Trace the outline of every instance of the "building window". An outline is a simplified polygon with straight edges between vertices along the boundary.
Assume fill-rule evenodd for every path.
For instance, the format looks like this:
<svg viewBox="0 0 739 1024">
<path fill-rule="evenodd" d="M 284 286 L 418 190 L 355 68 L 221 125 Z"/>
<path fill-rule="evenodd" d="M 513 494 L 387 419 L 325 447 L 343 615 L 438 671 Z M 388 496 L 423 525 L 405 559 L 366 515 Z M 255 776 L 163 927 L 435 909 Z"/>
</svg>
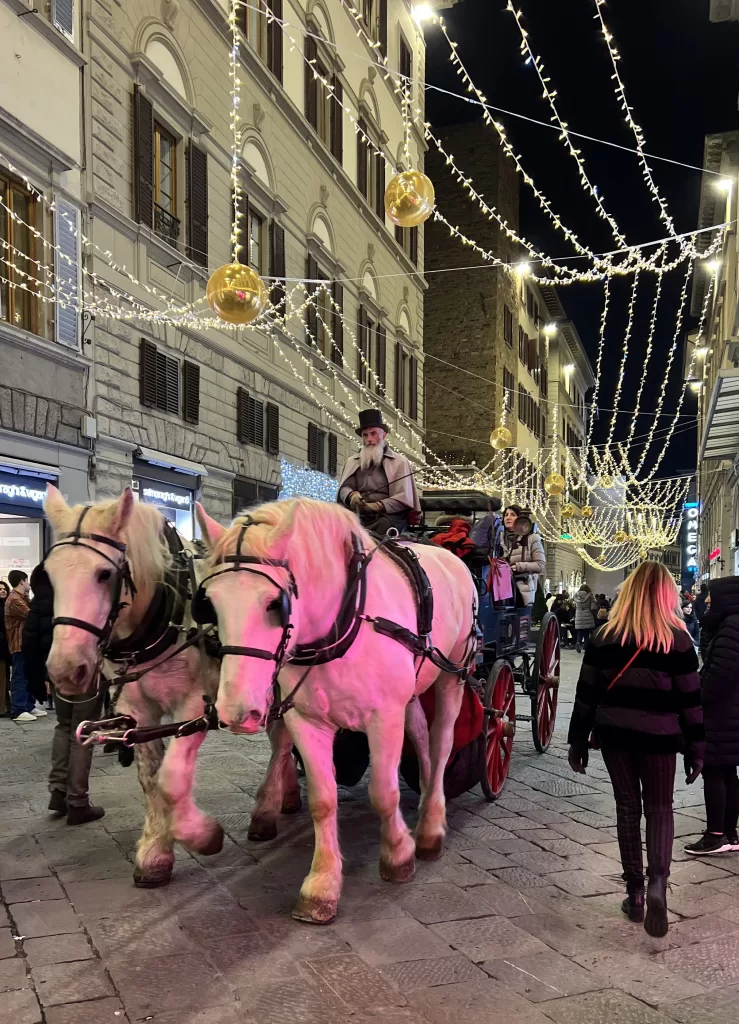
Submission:
<svg viewBox="0 0 739 1024">
<path fill-rule="evenodd" d="M 243 34 L 261 59 L 265 60 L 267 52 L 267 23 L 264 0 L 250 0 L 249 5 L 237 8 L 237 24 Z"/>
<path fill-rule="evenodd" d="M 515 377 L 513 373 L 504 367 L 503 372 L 504 402 L 504 406 L 507 411 L 512 411 L 514 406 Z"/>
<path fill-rule="evenodd" d="M 541 411 L 540 406 L 531 395 L 526 388 L 519 384 L 518 393 L 518 419 L 522 423 L 535 435 L 540 442 L 543 442 L 545 430 L 545 418 Z"/>
<path fill-rule="evenodd" d="M 408 353 L 399 341 L 396 345 L 395 372 L 395 404 L 398 409 L 412 419 L 417 420 L 418 416 L 418 366 L 416 358 Z"/>
<path fill-rule="evenodd" d="M 361 4 L 358 4 L 365 27 L 369 36 L 380 44 L 379 48 L 383 56 L 387 56 L 387 31 L 388 21 L 387 0 L 361 0 Z"/>
<path fill-rule="evenodd" d="M 367 140 L 378 134 L 369 129 L 365 120 L 360 119 L 358 123 L 357 142 L 357 187 L 368 203 L 384 223 L 385 217 L 384 203 L 385 183 L 385 161 L 379 150 L 379 144 L 372 144 Z"/>
<path fill-rule="evenodd" d="M 527 361 L 528 345 L 528 337 L 521 326 L 518 327 L 518 349 L 519 361 L 525 365 Z"/>
<path fill-rule="evenodd" d="M 237 477 L 233 481 L 232 514 L 235 517 L 245 510 L 260 504 L 278 500 L 278 488 L 258 481 Z"/>
<path fill-rule="evenodd" d="M 315 297 L 306 310 L 307 335 L 306 339 L 309 345 L 315 345 L 323 355 L 339 365 L 343 365 L 343 325 L 340 312 L 343 307 L 343 287 L 338 281 L 329 282 L 329 276 L 318 264 L 316 258 L 309 254 L 307 260 L 308 294 Z"/>
<path fill-rule="evenodd" d="M 386 352 L 386 329 L 378 323 L 364 305 L 360 305 L 358 314 L 357 377 L 361 383 L 367 384 L 370 376 L 368 370 L 372 370 L 372 378 L 369 382 L 377 394 L 385 396 L 387 387 Z"/>
<path fill-rule="evenodd" d="M 418 267 L 418 227 L 408 228 L 403 228 L 397 225 L 395 227 L 395 238 L 397 242 L 414 265 Z"/>
<path fill-rule="evenodd" d="M 412 94 L 412 77 L 413 71 L 412 56 L 412 52 L 410 47 L 401 33 L 400 39 L 399 54 L 399 71 L 401 78 L 401 86 L 410 98 Z"/>
<path fill-rule="evenodd" d="M 506 344 L 511 348 L 513 347 L 513 316 L 512 312 L 506 304 L 504 307 L 504 339 Z"/>
<path fill-rule="evenodd" d="M 0 241 L 8 245 L 0 247 L 6 260 L 0 270 L 0 286 L 0 318 L 28 331 L 36 330 L 38 285 L 33 280 L 39 276 L 33 260 L 35 256 L 34 236 L 30 226 L 36 224 L 37 202 L 25 186 L 7 177 L 0 175 L 0 198 L 3 204 L 0 208 Z"/>
<path fill-rule="evenodd" d="M 167 355 L 146 339 L 140 339 L 140 401 L 142 405 L 176 415 L 180 415 L 180 364 L 178 360 Z M 196 422 L 199 414 L 199 366 L 184 360 L 182 367 L 183 382 L 182 391 L 184 395 L 182 413 L 183 418 L 191 422 Z"/>
<path fill-rule="evenodd" d="M 305 49 L 305 116 L 319 137 L 329 149 L 340 164 L 343 154 L 343 88 L 337 73 L 331 69 L 329 58 L 319 51 L 319 45 L 314 35 L 306 36 Z M 316 33 L 315 27 L 309 22 L 309 31 Z"/>
<path fill-rule="evenodd" d="M 176 217 L 177 207 L 176 180 L 176 164 L 177 142 L 173 135 L 155 121 L 154 128 L 154 231 L 171 244 L 175 245 L 179 237 L 180 229 L 180 220 Z"/>
<path fill-rule="evenodd" d="M 326 457 L 326 448 L 327 432 L 318 428 L 314 423 L 308 423 L 308 430 L 307 455 L 307 461 L 310 468 L 323 472 L 325 471 Z"/>
</svg>

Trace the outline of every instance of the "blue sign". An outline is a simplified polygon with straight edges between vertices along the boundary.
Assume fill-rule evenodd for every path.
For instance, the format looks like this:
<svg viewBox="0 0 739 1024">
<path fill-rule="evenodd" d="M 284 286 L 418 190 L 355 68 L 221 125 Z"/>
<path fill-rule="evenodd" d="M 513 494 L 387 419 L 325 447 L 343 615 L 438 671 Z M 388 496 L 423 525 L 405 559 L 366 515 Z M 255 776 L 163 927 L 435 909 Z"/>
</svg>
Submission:
<svg viewBox="0 0 739 1024">
<path fill-rule="evenodd" d="M 690 590 L 693 586 L 699 571 L 699 538 L 700 504 L 696 502 L 685 502 L 683 508 L 683 517 L 681 531 L 681 586 L 683 590 Z"/>
</svg>

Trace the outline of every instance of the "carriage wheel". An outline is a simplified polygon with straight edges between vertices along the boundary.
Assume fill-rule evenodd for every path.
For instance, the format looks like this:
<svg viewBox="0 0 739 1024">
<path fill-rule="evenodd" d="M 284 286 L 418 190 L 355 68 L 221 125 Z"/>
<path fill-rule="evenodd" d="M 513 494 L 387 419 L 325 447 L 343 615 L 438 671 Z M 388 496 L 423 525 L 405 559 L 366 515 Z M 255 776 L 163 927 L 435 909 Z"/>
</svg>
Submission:
<svg viewBox="0 0 739 1024">
<path fill-rule="evenodd" d="M 484 794 L 489 801 L 495 800 L 501 793 L 509 771 L 516 720 L 514 675 L 510 663 L 500 658 L 492 667 L 484 692 L 484 707 L 492 710 L 486 711 L 480 741 L 480 782 Z"/>
<path fill-rule="evenodd" d="M 541 754 L 550 747 L 555 725 L 560 677 L 560 642 L 559 625 L 555 615 L 550 612 L 544 616 L 537 642 L 532 683 L 532 708 L 531 715 L 533 739 L 536 748 Z"/>
</svg>

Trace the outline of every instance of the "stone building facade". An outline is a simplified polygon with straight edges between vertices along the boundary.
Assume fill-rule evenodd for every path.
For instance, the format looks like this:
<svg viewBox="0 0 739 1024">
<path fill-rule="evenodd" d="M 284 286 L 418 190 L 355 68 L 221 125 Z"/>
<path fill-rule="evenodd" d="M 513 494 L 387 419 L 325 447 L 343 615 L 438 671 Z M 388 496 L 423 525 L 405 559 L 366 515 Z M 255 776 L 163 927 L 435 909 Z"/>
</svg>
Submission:
<svg viewBox="0 0 739 1024">
<path fill-rule="evenodd" d="M 424 39 L 407 0 L 377 0 L 363 4 L 359 25 L 345 0 L 270 0 L 269 10 L 289 24 L 289 37 L 254 4 L 239 9 L 241 130 L 237 152 L 243 239 L 251 236 L 248 257 L 263 276 L 327 281 L 326 291 L 344 311 L 344 327 L 333 317 L 334 339 L 343 338 L 343 362 L 312 318 L 299 315 L 269 332 L 176 326 L 95 316 L 61 317 L 67 335 L 60 340 L 55 305 L 34 300 L 16 324 L 4 317 L 0 403 L 4 452 L 16 451 L 22 437 L 45 444 L 46 465 L 59 465 L 63 455 L 48 452 L 49 444 L 80 455 L 75 484 L 67 489 L 71 500 L 114 496 L 133 481 L 141 499 L 155 502 L 188 531 L 195 497 L 222 520 L 249 501 L 276 496 L 288 476 L 307 492 L 326 494 L 355 440 L 351 424 L 370 399 L 381 407 L 401 447 L 419 454 L 423 411 L 423 231 L 398 233 L 384 215 L 381 195 L 402 154 L 403 126 L 399 96 L 377 66 L 379 49 L 392 71 L 407 74 L 414 100 L 423 101 Z M 149 310 L 203 302 L 208 274 L 231 259 L 230 31 L 227 0 L 81 0 L 18 17 L 20 2 L 0 0 L 0 85 L 17 109 L 0 110 L 0 179 L 19 185 L 24 174 L 48 198 L 58 193 L 68 204 L 63 225 L 41 200 L 32 214 L 40 235 L 35 249 L 52 254 L 71 217 L 80 229 L 79 256 L 86 271 L 66 287 L 116 307 L 115 291 Z M 354 134 L 357 119 L 390 164 L 382 163 Z M 414 126 L 410 142 L 413 164 L 423 167 L 423 138 Z M 363 392 L 356 379 L 361 367 L 358 345 L 371 369 Z M 70 25 L 58 26 L 61 9 L 71 9 Z M 306 68 L 311 60 L 330 91 Z"/>
</svg>

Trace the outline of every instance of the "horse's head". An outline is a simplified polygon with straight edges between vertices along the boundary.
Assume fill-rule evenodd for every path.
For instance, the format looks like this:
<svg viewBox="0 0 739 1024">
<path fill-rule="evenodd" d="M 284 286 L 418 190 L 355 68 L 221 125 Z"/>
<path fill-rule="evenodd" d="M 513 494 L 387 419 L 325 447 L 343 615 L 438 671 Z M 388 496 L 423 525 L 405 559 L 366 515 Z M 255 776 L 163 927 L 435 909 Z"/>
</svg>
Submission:
<svg viewBox="0 0 739 1024">
<path fill-rule="evenodd" d="M 112 611 L 120 604 L 131 605 L 132 595 L 126 585 L 125 574 L 130 567 L 136 577 L 137 563 L 147 569 L 141 575 L 154 579 L 163 575 L 167 556 L 161 541 L 161 515 L 152 507 L 135 503 L 131 489 L 127 488 L 119 499 L 94 505 L 87 509 L 80 505 L 70 508 L 59 491 L 49 484 L 45 506 L 46 515 L 53 528 L 56 545 L 47 557 L 45 568 L 54 591 L 54 627 L 53 642 L 47 663 L 50 679 L 62 694 L 73 695 L 85 692 L 93 685 L 99 647 Z M 126 618 L 127 607 L 121 617 Z"/>
</svg>

